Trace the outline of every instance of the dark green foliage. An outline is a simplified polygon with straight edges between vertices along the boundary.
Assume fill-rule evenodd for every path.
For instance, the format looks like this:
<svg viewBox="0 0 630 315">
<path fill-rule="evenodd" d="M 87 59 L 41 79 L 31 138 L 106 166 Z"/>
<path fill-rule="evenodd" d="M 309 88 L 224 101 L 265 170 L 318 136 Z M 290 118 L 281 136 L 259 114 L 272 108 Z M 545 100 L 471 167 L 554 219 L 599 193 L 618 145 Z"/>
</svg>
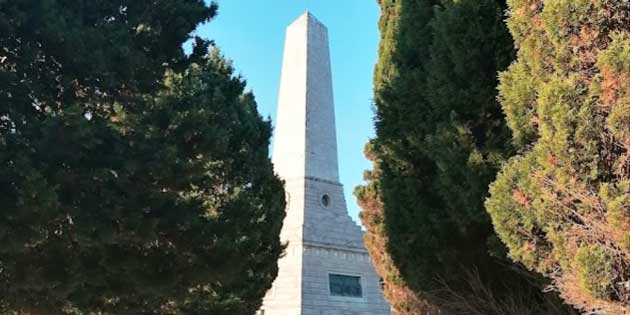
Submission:
<svg viewBox="0 0 630 315">
<path fill-rule="evenodd" d="M 517 62 L 501 75 L 500 91 L 501 103 L 520 153 L 507 163 L 491 187 L 491 195 L 486 204 L 500 238 L 506 244 L 513 259 L 553 279 L 554 284 L 566 301 L 586 311 L 610 314 L 629 314 L 630 304 L 630 163 L 630 2 L 603 0 L 539 0 L 510 0 L 508 25 L 519 49 Z"/>
<path fill-rule="evenodd" d="M 253 95 L 243 92 L 245 84 L 217 52 L 207 54 L 208 43 L 198 39 L 191 57 L 184 54 L 181 47 L 195 27 L 215 15 L 216 5 L 205 6 L 203 1 L 4 1 L 0 0 L 0 151 L 0 310 L 2 314 L 253 314 L 277 273 L 277 260 L 282 250 L 278 237 L 284 215 L 284 195 L 281 182 L 274 174 L 267 153 L 272 126 L 258 115 Z"/>
<path fill-rule="evenodd" d="M 392 306 L 394 315 L 427 313 L 435 308 L 416 289 L 416 279 L 407 275 L 415 270 L 421 272 L 423 268 L 413 268 L 418 259 L 401 260 L 394 252 L 402 251 L 412 255 L 420 255 L 424 253 L 411 251 L 416 222 L 429 222 L 426 217 L 428 212 L 416 212 L 397 208 L 408 204 L 405 200 L 416 193 L 414 186 L 417 182 L 413 167 L 402 168 L 404 164 L 426 165 L 425 157 L 415 154 L 412 145 L 417 145 L 417 135 L 420 131 L 423 111 L 419 108 L 427 106 L 422 94 L 426 86 L 425 79 L 432 35 L 430 23 L 436 1 L 400 1 L 382 0 L 379 24 L 381 39 L 379 46 L 379 57 L 374 76 L 374 92 L 377 137 L 366 146 L 366 156 L 373 161 L 373 171 L 366 171 L 365 178 L 368 182 L 365 186 L 355 188 L 355 194 L 362 209 L 361 220 L 366 228 L 365 243 L 374 263 L 376 271 L 383 279 L 385 297 Z M 396 180 L 409 189 L 400 189 L 396 200 L 392 200 L 394 184 L 385 182 Z M 401 236 L 413 238 L 406 242 L 394 239 Z M 408 243 L 407 249 L 393 247 Z M 399 216 L 394 223 L 390 221 L 393 216 Z M 392 202 L 398 206 L 388 206 Z M 426 238 L 427 245 L 432 241 Z"/>
<path fill-rule="evenodd" d="M 562 310 L 550 309 L 543 302 L 546 298 L 525 272 L 520 273 L 517 266 L 509 266 L 503 249 L 494 235 L 490 221 L 483 204 L 490 183 L 501 165 L 511 154 L 510 135 L 496 98 L 497 72 L 506 68 L 514 57 L 512 42 L 503 20 L 504 2 L 492 0 L 457 0 L 425 1 L 381 1 L 382 13 L 380 25 L 382 35 L 379 59 L 375 74 L 376 138 L 371 141 L 367 154 L 374 163 L 374 170 L 367 174 L 368 185 L 357 189 L 356 194 L 363 208 L 362 219 L 367 228 L 366 243 L 386 284 L 386 295 L 399 314 L 421 314 L 473 312 L 452 301 L 453 293 L 463 296 L 475 294 L 471 281 L 477 281 L 501 303 L 522 293 L 536 305 L 521 304 L 532 314 L 551 313 L 562 314 Z M 483 314 L 503 314 L 507 309 L 493 309 L 489 302 L 481 307 Z"/>
</svg>

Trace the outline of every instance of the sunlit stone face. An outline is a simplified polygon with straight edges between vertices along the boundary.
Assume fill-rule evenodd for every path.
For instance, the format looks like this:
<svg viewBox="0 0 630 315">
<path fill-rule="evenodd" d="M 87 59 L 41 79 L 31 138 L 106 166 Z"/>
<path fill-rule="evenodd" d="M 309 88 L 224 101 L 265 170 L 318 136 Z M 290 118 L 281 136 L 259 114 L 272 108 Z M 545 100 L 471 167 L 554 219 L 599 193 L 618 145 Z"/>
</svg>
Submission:
<svg viewBox="0 0 630 315">
<path fill-rule="evenodd" d="M 279 274 L 272 288 L 267 294 L 260 312 L 269 315 L 385 315 L 390 313 L 390 308 L 384 300 L 377 276 L 362 241 L 363 232 L 347 213 L 343 187 L 339 182 L 333 95 L 327 28 L 307 11 L 287 28 L 276 124 L 273 157 L 276 172 L 284 179 L 287 193 L 287 213 L 281 235 L 282 241 L 288 243 L 285 256 L 279 260 Z"/>
</svg>

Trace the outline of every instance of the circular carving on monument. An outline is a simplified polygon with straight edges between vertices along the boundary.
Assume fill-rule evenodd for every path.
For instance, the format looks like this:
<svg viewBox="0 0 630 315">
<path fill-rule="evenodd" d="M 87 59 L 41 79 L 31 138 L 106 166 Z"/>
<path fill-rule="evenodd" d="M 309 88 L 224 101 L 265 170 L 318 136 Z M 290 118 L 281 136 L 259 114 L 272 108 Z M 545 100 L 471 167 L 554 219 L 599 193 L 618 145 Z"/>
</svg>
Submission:
<svg viewBox="0 0 630 315">
<path fill-rule="evenodd" d="M 331 203 L 331 199 L 329 195 L 327 194 L 323 194 L 321 197 L 320 201 L 322 206 L 326 208 L 328 208 L 329 207 Z"/>
</svg>

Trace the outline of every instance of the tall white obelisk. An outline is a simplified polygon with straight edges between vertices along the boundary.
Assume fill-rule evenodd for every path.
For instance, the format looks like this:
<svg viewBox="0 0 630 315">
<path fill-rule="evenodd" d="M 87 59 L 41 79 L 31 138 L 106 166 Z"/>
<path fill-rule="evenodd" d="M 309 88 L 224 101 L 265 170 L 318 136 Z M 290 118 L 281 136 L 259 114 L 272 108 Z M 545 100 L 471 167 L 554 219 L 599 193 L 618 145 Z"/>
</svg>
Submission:
<svg viewBox="0 0 630 315">
<path fill-rule="evenodd" d="M 280 86 L 273 157 L 276 173 L 286 181 L 287 202 L 287 213 L 280 239 L 288 243 L 286 254 L 279 262 L 279 275 L 264 300 L 260 313 L 266 315 L 385 315 L 390 313 L 390 308 L 384 300 L 378 279 L 362 241 L 363 233 L 358 225 L 353 222 L 347 212 L 342 186 L 339 182 L 333 95 L 327 28 L 307 11 L 287 28 Z"/>
</svg>

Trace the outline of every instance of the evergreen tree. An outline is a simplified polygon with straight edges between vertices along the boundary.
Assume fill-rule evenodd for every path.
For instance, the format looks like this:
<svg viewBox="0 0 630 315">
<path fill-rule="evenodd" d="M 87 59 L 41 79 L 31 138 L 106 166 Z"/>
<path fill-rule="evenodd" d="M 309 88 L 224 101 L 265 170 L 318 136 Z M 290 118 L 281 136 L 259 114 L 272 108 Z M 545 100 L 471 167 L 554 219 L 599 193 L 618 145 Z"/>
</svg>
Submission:
<svg viewBox="0 0 630 315">
<path fill-rule="evenodd" d="M 360 217 L 366 229 L 365 244 L 372 258 L 377 272 L 383 280 L 385 297 L 393 308 L 393 314 L 429 314 L 437 310 L 418 289 L 418 283 L 423 282 L 407 273 L 423 275 L 420 267 L 416 274 L 413 266 L 418 262 L 410 255 L 423 255 L 414 249 L 420 247 L 417 242 L 422 242 L 425 248 L 430 246 L 431 239 L 416 239 L 413 235 L 416 230 L 415 222 L 429 222 L 429 211 L 418 211 L 402 209 L 415 194 L 418 174 L 428 170 L 430 166 L 425 156 L 417 154 L 418 150 L 417 135 L 422 134 L 423 125 L 416 122 L 425 121 L 423 108 L 428 106 L 422 94 L 426 87 L 426 75 L 432 39 L 431 21 L 436 0 L 404 1 L 380 0 L 381 14 L 379 21 L 381 36 L 379 47 L 379 57 L 374 74 L 375 125 L 377 136 L 366 147 L 366 156 L 373 161 L 373 171 L 367 171 L 364 177 L 369 183 L 354 190 L 362 210 Z M 394 189 L 402 184 L 411 189 L 400 190 L 400 196 L 394 197 Z M 403 235 L 412 239 L 400 240 Z"/>
<path fill-rule="evenodd" d="M 216 4 L 206 5 L 200 0 L 118 1 L 0 1 L 0 123 L 0 302 L 0 314 L 253 314 L 277 274 L 277 260 L 282 250 L 278 235 L 284 215 L 284 195 L 281 182 L 273 173 L 267 150 L 271 131 L 270 123 L 258 115 L 253 95 L 243 92 L 245 82 L 232 74 L 232 67 L 215 52 L 207 54 L 209 43 L 198 38 L 190 56 L 183 54 L 182 46 L 197 25 L 215 16 Z"/>
<path fill-rule="evenodd" d="M 376 136 L 367 147 L 366 154 L 374 163 L 374 171 L 366 173 L 367 185 L 355 191 L 363 210 L 361 217 L 367 229 L 366 244 L 385 283 L 386 296 L 399 314 L 504 314 L 517 309 L 522 314 L 566 314 L 559 304 L 543 294 L 535 278 L 521 272 L 505 259 L 505 252 L 494 235 L 491 223 L 483 205 L 488 185 L 492 181 L 502 162 L 511 154 L 510 135 L 496 98 L 497 72 L 507 67 L 514 56 L 511 39 L 503 20 L 504 2 L 493 0 L 448 0 L 440 1 L 381 1 L 382 13 L 380 25 L 382 37 L 375 76 Z"/>
<path fill-rule="evenodd" d="M 513 135 L 513 141 L 520 153 L 506 164 L 490 189 L 491 195 L 486 204 L 500 238 L 506 244 L 513 259 L 551 278 L 565 300 L 583 310 L 609 314 L 630 314 L 630 166 L 629 162 L 630 136 L 630 2 L 605 0 L 549 1 L 510 0 L 508 25 L 519 51 L 517 62 L 501 75 L 500 84 L 501 103 Z"/>
</svg>

